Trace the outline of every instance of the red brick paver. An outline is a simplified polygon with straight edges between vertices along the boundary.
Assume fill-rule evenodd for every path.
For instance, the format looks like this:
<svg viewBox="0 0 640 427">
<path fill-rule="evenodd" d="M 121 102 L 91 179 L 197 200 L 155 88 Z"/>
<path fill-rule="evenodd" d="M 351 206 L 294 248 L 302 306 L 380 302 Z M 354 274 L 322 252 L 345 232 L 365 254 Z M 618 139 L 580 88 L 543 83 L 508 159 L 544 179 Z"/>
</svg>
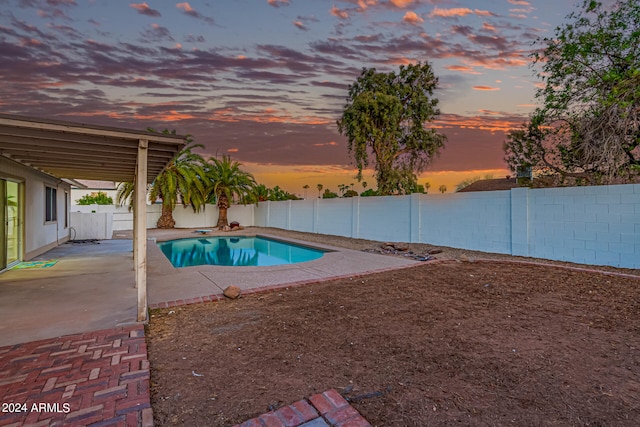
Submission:
<svg viewBox="0 0 640 427">
<path fill-rule="evenodd" d="M 149 367 L 143 325 L 131 325 L 124 327 L 79 334 L 9 346 L 0 348 L 0 426 L 118 426 L 153 427 L 153 419 L 149 393 Z"/>
<path fill-rule="evenodd" d="M 233 427 L 303 427 L 308 423 L 319 418 L 326 423 L 316 425 L 327 425 L 331 427 L 371 427 L 370 423 L 363 417 L 335 390 L 331 389 L 325 392 L 314 395 L 307 399 L 296 402 L 290 405 L 249 420 Z"/>
</svg>

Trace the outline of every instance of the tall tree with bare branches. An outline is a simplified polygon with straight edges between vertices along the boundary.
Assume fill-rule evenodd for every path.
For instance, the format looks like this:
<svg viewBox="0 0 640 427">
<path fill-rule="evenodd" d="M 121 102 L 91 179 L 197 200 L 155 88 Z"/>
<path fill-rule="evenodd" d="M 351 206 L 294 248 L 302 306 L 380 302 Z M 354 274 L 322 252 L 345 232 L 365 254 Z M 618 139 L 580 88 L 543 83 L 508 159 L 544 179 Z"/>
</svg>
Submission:
<svg viewBox="0 0 640 427">
<path fill-rule="evenodd" d="M 540 66 L 538 75 L 545 84 L 536 95 L 541 103 L 525 126 L 510 133 L 505 144 L 506 160 L 513 169 L 518 166 L 533 166 L 542 167 L 566 177 L 582 178 L 591 183 L 606 183 L 620 177 L 640 172 L 640 3 L 636 0 L 618 0 L 611 8 L 593 0 L 583 1 L 582 9 L 567 16 L 569 22 L 557 28 L 553 37 L 537 41 L 544 46 L 533 55 L 534 66 Z"/>
</svg>

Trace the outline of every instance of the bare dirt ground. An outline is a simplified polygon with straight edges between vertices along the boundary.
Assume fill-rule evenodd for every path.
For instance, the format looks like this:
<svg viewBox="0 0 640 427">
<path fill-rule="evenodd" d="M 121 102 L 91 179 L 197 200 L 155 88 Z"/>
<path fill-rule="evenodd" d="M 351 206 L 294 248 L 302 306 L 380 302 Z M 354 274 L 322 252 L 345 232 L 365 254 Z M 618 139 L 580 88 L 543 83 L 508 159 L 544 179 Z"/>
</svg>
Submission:
<svg viewBox="0 0 640 427">
<path fill-rule="evenodd" d="M 375 426 L 509 425 L 555 425 L 640 426 L 640 279 L 553 267 L 496 262 L 469 262 L 483 255 L 444 248 L 439 258 L 457 258 L 400 270 L 246 296 L 239 299 L 153 311 L 147 335 L 151 372 L 152 403 L 156 426 L 230 426 L 315 393 L 335 387 Z M 371 248 L 372 242 L 348 240 L 342 244 L 357 250 Z M 304 235 L 306 240 L 323 239 L 328 236 Z M 339 237 L 323 243 L 341 246 Z M 301 239 L 302 232 L 289 235 Z M 427 247 L 410 247 L 419 252 Z"/>
</svg>

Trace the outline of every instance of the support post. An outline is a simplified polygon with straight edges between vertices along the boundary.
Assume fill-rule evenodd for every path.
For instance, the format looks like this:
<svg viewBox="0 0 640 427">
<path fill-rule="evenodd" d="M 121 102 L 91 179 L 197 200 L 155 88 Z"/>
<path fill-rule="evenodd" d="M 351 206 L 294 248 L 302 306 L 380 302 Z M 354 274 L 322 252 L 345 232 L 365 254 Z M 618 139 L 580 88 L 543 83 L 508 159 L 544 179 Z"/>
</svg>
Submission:
<svg viewBox="0 0 640 427">
<path fill-rule="evenodd" d="M 137 292 L 137 321 L 147 321 L 147 249 L 146 226 L 146 194 L 147 172 L 148 140 L 140 138 L 138 148 L 134 193 L 134 263 L 135 277 Z"/>
</svg>

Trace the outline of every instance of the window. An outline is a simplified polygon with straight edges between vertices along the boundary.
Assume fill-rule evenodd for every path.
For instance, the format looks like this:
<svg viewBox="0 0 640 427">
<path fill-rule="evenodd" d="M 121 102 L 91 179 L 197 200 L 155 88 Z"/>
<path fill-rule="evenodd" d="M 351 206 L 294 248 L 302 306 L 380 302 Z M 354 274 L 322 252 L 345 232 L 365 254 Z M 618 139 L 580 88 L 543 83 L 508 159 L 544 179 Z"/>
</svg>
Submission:
<svg viewBox="0 0 640 427">
<path fill-rule="evenodd" d="M 50 187 L 45 187 L 45 222 L 52 222 L 57 221 L 57 189 Z"/>
</svg>

